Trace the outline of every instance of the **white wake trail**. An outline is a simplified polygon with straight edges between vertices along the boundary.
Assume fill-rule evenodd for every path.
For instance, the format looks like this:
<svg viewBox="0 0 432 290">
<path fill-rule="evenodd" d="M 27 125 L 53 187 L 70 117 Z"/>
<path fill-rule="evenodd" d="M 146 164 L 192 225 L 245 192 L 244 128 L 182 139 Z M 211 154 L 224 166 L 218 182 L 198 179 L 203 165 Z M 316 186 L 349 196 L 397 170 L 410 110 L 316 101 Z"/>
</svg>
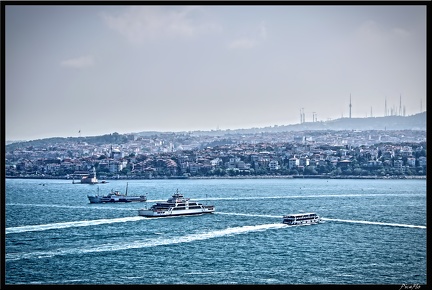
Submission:
<svg viewBox="0 0 432 290">
<path fill-rule="evenodd" d="M 333 221 L 337 222 L 354 223 L 367 224 L 376 225 L 387 226 L 402 227 L 415 228 L 419 228 L 426 229 L 426 226 L 414 225 L 403 224 L 397 223 L 393 223 L 375 222 L 371 221 L 351 220 L 336 219 L 328 218 L 324 218 L 323 216 L 322 220 L 325 221 Z M 215 212 L 215 214 L 229 215 L 240 216 L 261 217 L 276 218 L 278 218 L 282 220 L 283 216 L 283 215 L 278 216 L 272 215 L 249 214 L 237 213 L 219 212 Z"/>
<path fill-rule="evenodd" d="M 94 247 L 59 249 L 51 251 L 46 251 L 22 253 L 18 253 L 6 254 L 6 260 L 15 260 L 37 258 L 48 258 L 60 255 L 73 255 L 98 252 L 109 252 L 113 251 L 116 252 L 122 250 L 146 248 L 168 245 L 187 243 L 221 237 L 241 234 L 250 232 L 263 231 L 273 229 L 286 228 L 286 225 L 279 223 L 274 223 L 268 224 L 249 226 L 232 227 L 220 230 L 212 231 L 204 233 L 200 233 L 177 237 L 150 239 L 130 242 L 112 243 L 98 245 Z"/>
<path fill-rule="evenodd" d="M 234 197 L 208 197 L 198 198 L 198 200 L 210 200 L 214 201 L 223 200 L 254 200 L 277 199 L 281 199 L 302 198 L 317 198 L 340 197 L 359 197 L 382 196 L 424 196 L 424 194 L 414 194 L 402 193 L 398 194 L 390 193 L 382 193 L 384 194 L 376 193 L 378 194 L 372 193 L 354 193 L 352 194 L 312 194 L 290 195 L 264 196 L 256 196 Z"/>
<path fill-rule="evenodd" d="M 413 225 L 394 223 L 374 222 L 370 221 L 352 220 L 335 219 L 327 218 L 322 218 L 322 220 L 329 221 L 343 222 L 350 223 L 370 224 L 377 225 L 390 226 L 399 227 L 418 228 L 426 229 L 426 226 Z"/>
<path fill-rule="evenodd" d="M 117 207 L 113 206 L 109 206 L 94 204 L 89 204 L 85 206 L 75 206 L 67 205 L 47 204 L 34 204 L 14 203 L 7 203 L 6 206 L 15 206 L 36 207 L 40 207 L 59 208 L 80 209 L 94 209 L 101 210 L 99 209 L 106 210 L 117 210 L 124 211 L 137 210 L 132 208 Z"/>
<path fill-rule="evenodd" d="M 98 225 L 102 224 L 106 224 L 135 221 L 142 220 L 144 219 L 138 215 L 133 217 L 127 217 L 111 219 L 87 220 L 70 222 L 56 223 L 37 225 L 33 225 L 14 227 L 10 227 L 5 229 L 6 234 L 16 233 L 20 233 L 32 231 L 42 231 L 54 229 L 60 229 L 74 227 L 81 227 Z"/>
<path fill-rule="evenodd" d="M 282 215 L 277 216 L 273 215 L 267 215 L 251 214 L 237 213 L 219 212 L 215 212 L 215 214 L 229 215 L 240 216 L 260 217 L 278 218 L 282 219 Z"/>
</svg>

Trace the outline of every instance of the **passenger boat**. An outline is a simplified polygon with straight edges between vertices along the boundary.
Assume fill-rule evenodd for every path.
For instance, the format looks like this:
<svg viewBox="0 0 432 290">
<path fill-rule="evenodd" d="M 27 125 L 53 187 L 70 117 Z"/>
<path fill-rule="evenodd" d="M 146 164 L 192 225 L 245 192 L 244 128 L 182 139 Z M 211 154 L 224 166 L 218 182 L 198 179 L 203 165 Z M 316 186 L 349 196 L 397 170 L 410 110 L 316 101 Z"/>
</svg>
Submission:
<svg viewBox="0 0 432 290">
<path fill-rule="evenodd" d="M 137 196 L 128 196 L 127 194 L 127 190 L 128 186 L 126 186 L 126 190 L 125 194 L 120 193 L 119 191 L 115 191 L 111 190 L 112 191 L 108 194 L 104 196 L 100 196 L 99 194 L 93 196 L 89 195 L 87 196 L 91 204 L 92 203 L 100 203 L 131 202 L 144 202 L 148 199 L 145 195 Z M 98 190 L 99 192 L 99 187 Z"/>
<path fill-rule="evenodd" d="M 138 211 L 138 215 L 146 217 L 166 217 L 171 216 L 194 215 L 209 213 L 213 213 L 215 211 L 215 207 L 212 205 L 203 205 L 202 203 L 190 200 L 190 198 L 186 198 L 181 194 L 179 193 L 177 188 L 177 192 L 170 197 L 166 202 L 157 203 L 153 205 L 148 209 L 141 209 Z"/>
<path fill-rule="evenodd" d="M 297 214 L 292 214 L 283 216 L 283 223 L 289 225 L 300 225 L 317 224 L 321 222 L 322 220 L 320 216 L 319 216 L 315 213 L 301 213 Z"/>
</svg>

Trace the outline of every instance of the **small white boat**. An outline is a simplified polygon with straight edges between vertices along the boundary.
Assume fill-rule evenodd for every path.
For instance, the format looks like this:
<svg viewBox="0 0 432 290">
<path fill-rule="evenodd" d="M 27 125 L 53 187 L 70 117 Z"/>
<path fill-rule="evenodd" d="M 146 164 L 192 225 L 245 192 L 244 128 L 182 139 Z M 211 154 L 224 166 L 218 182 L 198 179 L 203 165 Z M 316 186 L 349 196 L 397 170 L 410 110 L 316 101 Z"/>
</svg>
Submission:
<svg viewBox="0 0 432 290">
<path fill-rule="evenodd" d="M 141 209 L 138 211 L 138 215 L 146 217 L 165 217 L 172 216 L 193 215 L 209 213 L 213 213 L 215 211 L 215 207 L 212 205 L 204 205 L 196 201 L 192 201 L 188 198 L 184 198 L 183 194 L 179 194 L 177 189 L 177 191 L 174 195 L 165 202 L 157 203 L 152 205 L 150 209 Z"/>
<path fill-rule="evenodd" d="M 104 196 L 100 196 L 99 194 L 92 196 L 89 195 L 87 196 L 91 204 L 92 203 L 103 203 L 124 202 L 143 202 L 147 201 L 147 199 L 146 195 L 136 196 L 128 196 L 127 194 L 127 190 L 128 186 L 127 184 L 125 194 L 120 193 L 119 191 L 115 191 L 111 190 L 112 191 L 108 194 Z M 98 190 L 99 192 L 99 187 Z"/>
<path fill-rule="evenodd" d="M 289 225 L 304 225 L 317 224 L 321 222 L 322 220 L 320 216 L 319 216 L 315 213 L 300 213 L 298 214 L 294 214 L 284 215 L 283 218 L 283 223 Z"/>
</svg>

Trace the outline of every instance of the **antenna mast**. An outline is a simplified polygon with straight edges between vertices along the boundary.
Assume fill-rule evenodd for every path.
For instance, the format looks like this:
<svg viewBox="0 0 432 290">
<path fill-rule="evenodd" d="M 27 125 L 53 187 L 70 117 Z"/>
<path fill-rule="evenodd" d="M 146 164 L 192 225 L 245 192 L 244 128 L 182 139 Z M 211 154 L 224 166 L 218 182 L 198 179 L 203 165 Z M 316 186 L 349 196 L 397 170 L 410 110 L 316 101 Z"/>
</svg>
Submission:
<svg viewBox="0 0 432 290">
<path fill-rule="evenodd" d="M 401 94 L 400 97 L 400 101 L 399 112 L 399 116 L 403 115 L 402 114 L 402 110 L 401 101 Z"/>
<path fill-rule="evenodd" d="M 350 92 L 350 97 L 349 112 L 349 117 L 351 120 L 351 110 L 352 106 L 351 99 L 351 94 Z"/>
<path fill-rule="evenodd" d="M 385 115 L 383 116 L 387 116 L 387 101 L 385 96 Z"/>
</svg>

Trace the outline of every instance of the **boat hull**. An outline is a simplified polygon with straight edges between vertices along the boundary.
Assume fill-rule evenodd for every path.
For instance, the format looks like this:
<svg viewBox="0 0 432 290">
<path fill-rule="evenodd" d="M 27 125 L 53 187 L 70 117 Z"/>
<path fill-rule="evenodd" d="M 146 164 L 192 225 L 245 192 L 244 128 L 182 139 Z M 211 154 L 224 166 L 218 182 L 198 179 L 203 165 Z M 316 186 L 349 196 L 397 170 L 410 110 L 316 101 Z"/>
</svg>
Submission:
<svg viewBox="0 0 432 290">
<path fill-rule="evenodd" d="M 176 211 L 172 210 L 162 211 L 155 211 L 147 209 L 142 209 L 138 211 L 138 215 L 141 216 L 152 218 L 153 217 L 167 217 L 178 216 L 197 215 L 213 213 L 215 208 L 211 209 L 203 208 L 205 209 L 193 210 L 187 210 Z"/>
<path fill-rule="evenodd" d="M 145 202 L 147 198 L 143 197 L 138 197 L 140 196 L 134 197 L 131 196 L 127 197 L 108 197 L 92 196 L 88 196 L 90 203 L 113 203 L 120 202 L 118 203 L 137 202 Z"/>
<path fill-rule="evenodd" d="M 321 219 L 315 219 L 313 220 L 298 221 L 292 222 L 288 222 L 284 220 L 283 223 L 292 226 L 305 225 L 309 225 L 321 223 Z"/>
</svg>

